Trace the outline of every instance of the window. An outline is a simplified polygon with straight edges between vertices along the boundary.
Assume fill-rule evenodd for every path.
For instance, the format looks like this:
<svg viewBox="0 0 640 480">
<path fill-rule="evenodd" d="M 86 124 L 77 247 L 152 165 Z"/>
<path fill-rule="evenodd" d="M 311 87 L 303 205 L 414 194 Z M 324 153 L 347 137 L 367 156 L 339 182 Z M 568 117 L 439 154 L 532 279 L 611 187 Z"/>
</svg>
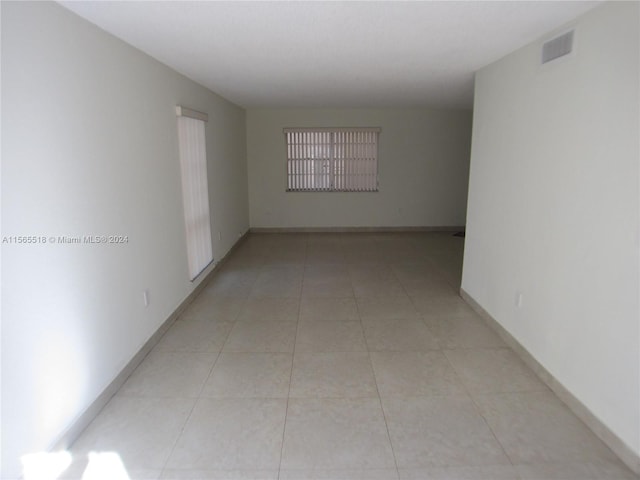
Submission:
<svg viewBox="0 0 640 480">
<path fill-rule="evenodd" d="M 190 110 L 179 106 L 175 108 L 178 116 L 178 132 L 182 187 L 189 275 L 192 281 L 213 261 L 211 235 L 208 189 L 206 153 L 205 122 L 209 119 L 206 114 Z"/>
<path fill-rule="evenodd" d="M 379 128 L 284 128 L 287 153 L 287 191 L 302 192 L 336 191 L 341 192 L 370 192 L 378 190 L 377 169 L 377 157 Z"/>
</svg>

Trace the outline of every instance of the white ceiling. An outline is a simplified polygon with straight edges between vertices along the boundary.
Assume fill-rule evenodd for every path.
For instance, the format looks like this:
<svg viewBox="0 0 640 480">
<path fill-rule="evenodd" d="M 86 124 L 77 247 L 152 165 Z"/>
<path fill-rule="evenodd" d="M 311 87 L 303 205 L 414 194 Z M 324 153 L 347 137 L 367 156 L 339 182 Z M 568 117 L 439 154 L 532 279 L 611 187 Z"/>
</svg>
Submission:
<svg viewBox="0 0 640 480">
<path fill-rule="evenodd" d="M 599 3 L 591 1 L 543 1 L 323 2 L 130 2 L 62 1 L 62 5 L 197 82 L 244 107 L 384 107 L 425 106 L 471 108 L 473 95 L 473 73 L 479 69 L 584 13 Z"/>
</svg>

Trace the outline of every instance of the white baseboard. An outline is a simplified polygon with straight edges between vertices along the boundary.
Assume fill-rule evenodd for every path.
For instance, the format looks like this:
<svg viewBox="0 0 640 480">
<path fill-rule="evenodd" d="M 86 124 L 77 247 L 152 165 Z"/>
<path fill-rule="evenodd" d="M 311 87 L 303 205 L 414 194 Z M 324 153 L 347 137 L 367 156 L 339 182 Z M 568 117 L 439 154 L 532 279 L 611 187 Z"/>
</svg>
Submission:
<svg viewBox="0 0 640 480">
<path fill-rule="evenodd" d="M 465 226 L 407 226 L 403 227 L 250 227 L 250 233 L 385 233 L 420 232 L 456 232 L 465 230 Z"/>
<path fill-rule="evenodd" d="M 629 447 L 560 382 L 536 360 L 532 354 L 527 350 L 474 299 L 464 289 L 460 287 L 460 295 L 507 344 L 536 374 L 587 426 L 599 438 L 636 474 L 640 476 L 640 455 Z"/>
</svg>

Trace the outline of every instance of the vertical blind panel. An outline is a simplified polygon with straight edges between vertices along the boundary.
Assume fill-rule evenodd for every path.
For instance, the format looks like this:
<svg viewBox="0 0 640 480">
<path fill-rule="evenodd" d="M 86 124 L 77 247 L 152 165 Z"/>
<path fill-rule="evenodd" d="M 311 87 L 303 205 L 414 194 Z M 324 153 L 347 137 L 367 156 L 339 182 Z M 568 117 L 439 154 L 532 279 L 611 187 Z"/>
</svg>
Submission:
<svg viewBox="0 0 640 480">
<path fill-rule="evenodd" d="M 179 116 L 178 121 L 179 149 L 187 247 L 189 274 L 191 280 L 195 279 L 213 259 L 212 250 L 206 157 L 205 122 L 189 117 Z"/>
<path fill-rule="evenodd" d="M 285 131 L 287 158 L 287 190 L 294 191 L 377 191 L 377 155 L 378 131 L 370 129 L 359 130 L 353 129 L 320 129 L 322 130 Z"/>
</svg>

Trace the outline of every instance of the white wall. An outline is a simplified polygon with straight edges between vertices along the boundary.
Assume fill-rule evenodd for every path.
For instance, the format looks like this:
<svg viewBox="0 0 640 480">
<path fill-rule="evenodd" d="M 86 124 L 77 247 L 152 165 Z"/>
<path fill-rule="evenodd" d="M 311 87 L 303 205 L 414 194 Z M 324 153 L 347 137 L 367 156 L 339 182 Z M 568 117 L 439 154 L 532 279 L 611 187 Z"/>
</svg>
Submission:
<svg viewBox="0 0 640 480">
<path fill-rule="evenodd" d="M 570 56 L 540 67 L 541 44 L 554 36 L 550 35 L 481 70 L 476 77 L 475 101 L 466 243 L 462 288 L 525 347 L 552 374 L 634 452 L 640 453 L 639 260 L 639 63 L 638 2 L 603 4 L 575 21 L 575 51 Z M 523 292 L 522 308 L 515 306 L 516 292 Z"/>
<path fill-rule="evenodd" d="M 464 226 L 465 218 L 471 127 L 471 112 L 423 109 L 251 109 L 247 113 L 247 148 L 249 175 L 250 222 L 252 227 L 351 227 Z M 379 144 L 379 193 L 286 193 L 286 156 L 283 127 L 314 127 L 382 127 Z"/>
<path fill-rule="evenodd" d="M 50 243 L 34 245 L 2 245 L 2 479 L 19 473 L 18 455 L 46 449 L 105 388 L 194 287 L 188 278 L 179 168 L 175 108 L 176 103 L 209 113 L 207 140 L 214 256 L 223 256 L 248 227 L 245 119 L 244 111 L 53 3 L 2 2 L 2 236 L 128 235 L 128 243 L 120 245 L 62 245 Z M 149 289 L 151 304 L 145 309 L 142 290 Z"/>
</svg>

